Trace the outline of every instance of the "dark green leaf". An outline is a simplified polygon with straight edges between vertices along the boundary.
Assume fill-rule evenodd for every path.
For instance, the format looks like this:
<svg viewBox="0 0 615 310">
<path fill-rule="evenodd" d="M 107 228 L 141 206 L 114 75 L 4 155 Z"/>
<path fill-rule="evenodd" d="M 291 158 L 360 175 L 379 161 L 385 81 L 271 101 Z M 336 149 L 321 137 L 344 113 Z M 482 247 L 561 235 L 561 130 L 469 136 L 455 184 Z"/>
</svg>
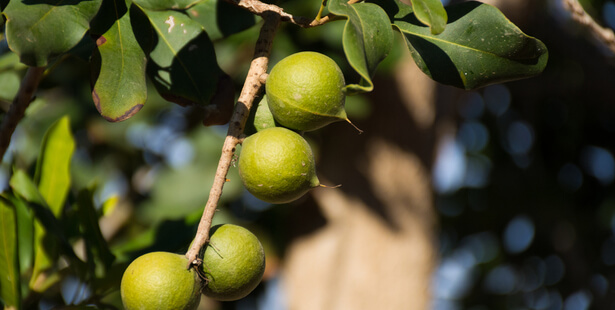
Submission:
<svg viewBox="0 0 615 310">
<path fill-rule="evenodd" d="M 433 35 L 402 2 L 394 0 L 395 5 L 390 5 L 391 1 L 386 5 L 388 13 L 395 9 L 392 22 L 404 36 L 413 58 L 422 71 L 438 82 L 466 89 L 472 89 L 492 84 L 534 76 L 542 72 L 546 65 L 548 56 L 547 48 L 541 41 L 526 35 L 512 23 L 495 7 L 477 2 L 466 2 L 447 8 L 449 20 L 445 30 L 440 35 Z"/>
<path fill-rule="evenodd" d="M 217 40 L 242 31 L 251 27 L 256 23 L 256 16 L 246 10 L 242 9 L 223 0 L 202 0 L 187 11 L 188 15 L 194 20 L 199 22 L 204 28 L 211 40 Z"/>
<path fill-rule="evenodd" d="M 13 195 L 9 195 L 5 194 L 5 198 L 7 199 L 15 206 L 17 219 L 18 239 L 18 249 L 20 270 L 27 270 L 32 267 L 34 256 L 34 215 L 27 205 L 27 203 Z"/>
<path fill-rule="evenodd" d="M 373 83 L 371 79 L 378 65 L 388 54 L 392 47 L 393 41 L 393 34 L 389 20 L 386 13 L 382 8 L 375 4 L 369 3 L 357 3 L 351 5 L 342 0 L 331 0 L 328 5 L 329 11 L 336 15 L 344 16 L 348 18 L 343 33 L 343 46 L 348 62 L 361 77 L 360 83 L 347 85 L 346 89 L 348 93 L 353 93 L 368 92 L 373 90 Z"/>
<path fill-rule="evenodd" d="M 79 43 L 67 52 L 67 54 L 80 60 L 86 63 L 90 61 L 94 50 L 97 47 L 95 39 L 90 35 L 85 35 Z"/>
<path fill-rule="evenodd" d="M 93 191 L 86 189 L 84 189 L 79 192 L 77 200 L 77 211 L 79 216 L 81 231 L 86 245 L 85 247 L 88 252 L 88 257 L 87 261 L 93 271 L 95 261 L 94 257 L 101 262 L 105 269 L 108 270 L 115 258 L 109 249 L 107 243 L 100 230 L 99 221 L 99 217 L 95 209 L 93 201 Z"/>
<path fill-rule="evenodd" d="M 78 43 L 89 28 L 89 23 L 98 11 L 102 0 L 16 0 L 9 3 L 4 12 L 7 18 L 6 27 L 6 38 L 10 48 L 19 55 L 22 62 L 30 66 L 46 66 L 51 58 L 66 52 Z"/>
<path fill-rule="evenodd" d="M 75 143 L 71 131 L 69 118 L 65 116 L 60 119 L 50 126 L 45 135 L 37 164 L 37 169 L 35 173 L 39 191 L 55 217 L 58 217 L 66 199 L 70 185 L 70 164 L 75 147 Z"/>
<path fill-rule="evenodd" d="M 218 66 L 214 49 L 209 37 L 200 24 L 190 18 L 182 12 L 172 11 L 159 12 L 159 11 L 144 10 L 152 25 L 157 36 L 157 41 L 148 57 L 147 72 L 160 95 L 167 100 L 182 105 L 198 104 L 203 106 L 209 104 L 218 87 L 218 82 L 226 75 Z"/>
<path fill-rule="evenodd" d="M 147 97 L 147 90 L 145 70 L 146 66 L 146 57 L 133 32 L 133 27 L 131 22 L 132 10 L 129 14 L 124 0 L 114 0 L 105 3 L 104 9 L 107 10 L 107 3 L 113 8 L 108 16 L 114 16 L 113 21 L 109 29 L 96 40 L 97 47 L 92 58 L 93 86 L 92 96 L 97 109 L 104 118 L 112 122 L 127 120 L 141 109 Z"/>
<path fill-rule="evenodd" d="M 422 23 L 429 26 L 433 35 L 438 34 L 444 31 L 447 21 L 447 14 L 440 0 L 412 0 L 411 3 L 416 16 Z"/>
<path fill-rule="evenodd" d="M 0 278 L 0 297 L 6 307 L 10 308 L 21 309 L 20 275 L 18 259 L 17 226 L 17 220 L 15 207 L 3 199 L 0 199 L 0 270 L 2 270 Z"/>
</svg>

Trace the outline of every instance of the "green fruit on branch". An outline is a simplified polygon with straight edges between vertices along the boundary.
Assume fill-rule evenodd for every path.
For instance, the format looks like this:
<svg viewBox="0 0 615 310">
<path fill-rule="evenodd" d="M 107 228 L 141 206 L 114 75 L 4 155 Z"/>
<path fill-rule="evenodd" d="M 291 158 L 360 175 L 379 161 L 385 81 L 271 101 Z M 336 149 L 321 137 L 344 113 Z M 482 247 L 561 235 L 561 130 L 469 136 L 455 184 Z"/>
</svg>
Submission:
<svg viewBox="0 0 615 310">
<path fill-rule="evenodd" d="M 266 94 L 261 100 L 258 105 L 255 112 L 254 125 L 256 132 L 267 128 L 277 127 L 276 122 L 270 110 Z"/>
<path fill-rule="evenodd" d="M 120 287 L 121 299 L 126 310 L 169 309 L 192 310 L 197 308 L 200 302 L 201 292 L 201 281 L 193 268 L 187 269 L 188 261 L 184 255 L 166 252 L 152 252 L 143 255 L 134 260 L 125 271 L 122 278 Z"/>
<path fill-rule="evenodd" d="M 272 114 L 268 105 L 268 101 L 266 96 L 263 96 L 257 106 L 252 109 L 244 130 L 244 133 L 247 135 L 253 134 L 261 130 L 268 128 L 275 127 L 279 126 L 275 120 Z"/>
<path fill-rule="evenodd" d="M 213 299 L 224 301 L 230 301 L 240 299 L 248 295 L 261 282 L 265 267 L 265 256 L 263 248 L 257 237 L 248 230 L 240 226 L 230 224 L 216 225 L 210 229 L 210 239 L 203 257 L 203 269 L 207 282 L 203 289 L 203 294 Z"/>
<path fill-rule="evenodd" d="M 314 158 L 311 148 L 305 139 L 295 132 L 283 127 L 275 127 L 262 130 L 246 138 L 243 142 L 238 164 L 240 176 L 245 187 L 254 196 L 266 202 L 279 204 L 293 201 L 301 197 L 311 189 L 321 185 L 316 175 Z"/>
<path fill-rule="evenodd" d="M 281 125 L 293 129 L 303 131 L 311 131 L 340 120 L 348 120 L 345 109 L 345 94 L 343 90 L 345 83 L 343 74 L 337 64 L 328 56 L 314 52 L 299 52 L 283 59 L 273 67 L 267 79 L 266 90 L 269 106 L 274 117 Z"/>
</svg>

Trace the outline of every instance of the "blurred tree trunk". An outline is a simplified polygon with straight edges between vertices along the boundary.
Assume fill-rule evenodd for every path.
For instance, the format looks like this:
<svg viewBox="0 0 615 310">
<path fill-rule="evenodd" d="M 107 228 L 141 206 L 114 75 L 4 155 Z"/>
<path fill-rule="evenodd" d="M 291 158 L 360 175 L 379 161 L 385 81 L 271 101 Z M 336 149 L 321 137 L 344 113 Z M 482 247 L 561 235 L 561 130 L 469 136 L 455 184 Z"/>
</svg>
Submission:
<svg viewBox="0 0 615 310">
<path fill-rule="evenodd" d="M 411 60 L 407 59 L 399 68 L 392 80 L 378 80 L 374 92 L 369 95 L 373 111 L 368 120 L 358 125 L 366 132 L 359 134 L 347 124 L 339 123 L 328 126 L 318 144 L 320 148 L 319 173 L 324 184 L 343 184 L 339 189 L 320 188 L 313 191 L 314 205 L 306 203 L 298 208 L 291 224 L 299 233 L 288 249 L 284 271 L 284 281 L 290 309 L 425 309 L 429 307 L 431 274 L 436 263 L 435 222 L 430 180 L 430 170 L 435 144 L 434 116 L 436 84 L 421 73 Z"/>
<path fill-rule="evenodd" d="M 373 110 L 367 122 L 358 124 L 365 132 L 360 135 L 345 123 L 332 124 L 325 129 L 320 145 L 319 174 L 325 184 L 343 184 L 339 189 L 317 189 L 313 191 L 314 204 L 305 203 L 297 208 L 297 212 L 290 223 L 297 233 L 286 254 L 284 269 L 284 283 L 290 310 L 340 309 L 429 309 L 431 305 L 431 284 L 432 274 L 438 262 L 436 238 L 437 218 L 434 208 L 430 174 L 439 138 L 454 131 L 454 97 L 461 95 L 463 91 L 438 85 L 423 74 L 407 54 L 392 77 L 380 77 L 375 83 L 376 87 L 369 96 Z M 522 29 L 528 22 L 526 13 L 540 5 L 527 0 L 507 1 L 491 0 L 486 2 L 496 6 Z"/>
</svg>

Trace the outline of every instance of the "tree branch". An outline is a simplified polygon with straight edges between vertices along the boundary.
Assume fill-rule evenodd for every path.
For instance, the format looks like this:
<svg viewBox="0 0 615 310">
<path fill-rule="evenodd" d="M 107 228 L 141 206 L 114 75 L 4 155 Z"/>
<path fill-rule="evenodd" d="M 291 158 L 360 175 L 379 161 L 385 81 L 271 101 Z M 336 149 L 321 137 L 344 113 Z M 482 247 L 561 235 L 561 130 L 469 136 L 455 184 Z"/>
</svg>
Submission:
<svg viewBox="0 0 615 310">
<path fill-rule="evenodd" d="M 272 12 L 276 13 L 280 16 L 280 20 L 284 22 L 289 22 L 304 28 L 308 28 L 318 26 L 326 23 L 330 21 L 336 20 L 336 16 L 329 14 L 317 20 L 299 16 L 295 16 L 286 12 L 279 6 L 264 3 L 258 0 L 224 0 L 239 7 L 247 10 L 254 14 L 261 16 L 268 12 Z M 352 0 L 349 2 L 356 2 L 356 0 Z"/>
<path fill-rule="evenodd" d="M 190 248 L 185 255 L 188 259 L 189 263 L 188 268 L 194 266 L 198 266 L 203 263 L 199 257 L 200 251 L 207 242 L 209 237 L 209 230 L 226 180 L 226 176 L 232 161 L 236 146 L 240 143 L 246 121 L 255 98 L 263 84 L 261 76 L 267 72 L 269 57 L 275 33 L 282 17 L 277 11 L 266 11 L 261 14 L 265 21 L 262 27 L 255 48 L 254 56 L 240 95 L 231 119 L 229 123 L 229 127 L 223 147 L 222 152 L 207 203 L 200 221 L 197 232 Z"/>
<path fill-rule="evenodd" d="M 567 10 L 571 12 L 573 20 L 589 29 L 594 36 L 608 48 L 611 52 L 615 53 L 615 34 L 611 29 L 605 28 L 601 26 L 588 14 L 577 0 L 563 0 L 565 6 Z"/>
<path fill-rule="evenodd" d="M 17 126 L 25 114 L 25 111 L 31 102 L 34 93 L 37 89 L 45 68 L 46 67 L 29 67 L 24 78 L 21 83 L 19 90 L 8 111 L 4 116 L 0 129 L 0 160 L 3 158 L 5 153 L 9 146 L 13 134 Z"/>
</svg>

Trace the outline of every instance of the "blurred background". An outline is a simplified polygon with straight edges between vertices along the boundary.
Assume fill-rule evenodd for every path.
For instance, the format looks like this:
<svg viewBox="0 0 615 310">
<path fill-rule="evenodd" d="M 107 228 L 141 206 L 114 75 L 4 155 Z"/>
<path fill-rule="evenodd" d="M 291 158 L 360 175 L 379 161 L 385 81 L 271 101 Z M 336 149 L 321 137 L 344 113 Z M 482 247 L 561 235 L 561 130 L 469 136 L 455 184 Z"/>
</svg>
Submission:
<svg viewBox="0 0 615 310">
<path fill-rule="evenodd" d="M 549 62 L 543 74 L 535 78 L 488 86 L 471 92 L 434 83 L 416 68 L 398 33 L 394 50 L 378 69 L 373 93 L 346 98 L 349 117 L 364 133 L 341 121 L 306 135 L 317 157 L 318 173 L 324 185 L 343 185 L 337 189 L 319 188 L 298 201 L 287 205 L 269 205 L 254 198 L 242 188 L 236 167 L 232 167 L 214 223 L 232 222 L 243 225 L 257 234 L 267 251 L 267 267 L 262 284 L 248 297 L 237 302 L 219 303 L 204 298 L 200 309 L 473 309 L 529 309 L 552 310 L 615 309 L 615 99 L 612 88 L 615 83 L 614 54 L 573 19 L 560 0 L 489 0 L 526 33 L 543 41 L 549 49 Z M 65 276 L 57 286 L 41 296 L 28 296 L 31 309 L 50 309 L 67 305 L 94 304 L 101 308 L 122 308 L 118 290 L 121 273 L 131 260 L 144 253 L 157 250 L 185 253 L 192 239 L 210 189 L 226 130 L 226 126 L 203 127 L 196 110 L 171 104 L 160 98 L 152 87 L 145 107 L 127 122 L 108 123 L 97 112 L 90 97 L 89 70 L 78 57 L 69 57 L 46 76 L 0 167 L 0 188 L 6 189 L 13 166 L 32 171 L 45 130 L 62 115 L 69 115 L 78 147 L 72 161 L 74 190 L 96 184 L 95 198 L 101 214 L 101 228 L 116 261 L 103 280 L 108 286 L 95 287 L 74 275 Z M 315 50 L 331 56 L 342 68 L 348 82 L 359 80 L 344 58 L 340 40 L 344 22 L 335 22 L 307 30 L 283 23 L 276 36 L 271 64 L 296 51 Z M 239 90 L 249 65 L 260 24 L 259 19 L 245 31 L 214 42 L 220 65 L 233 78 Z M 6 110 L 20 80 L 16 61 L 3 40 L 0 44 L 0 105 Z M 585 8 L 603 27 L 615 27 L 615 1 L 583 0 Z M 287 12 L 310 17 L 318 11 L 319 1 L 277 1 Z M 72 232 L 74 245 L 78 248 L 78 232 Z"/>
</svg>

